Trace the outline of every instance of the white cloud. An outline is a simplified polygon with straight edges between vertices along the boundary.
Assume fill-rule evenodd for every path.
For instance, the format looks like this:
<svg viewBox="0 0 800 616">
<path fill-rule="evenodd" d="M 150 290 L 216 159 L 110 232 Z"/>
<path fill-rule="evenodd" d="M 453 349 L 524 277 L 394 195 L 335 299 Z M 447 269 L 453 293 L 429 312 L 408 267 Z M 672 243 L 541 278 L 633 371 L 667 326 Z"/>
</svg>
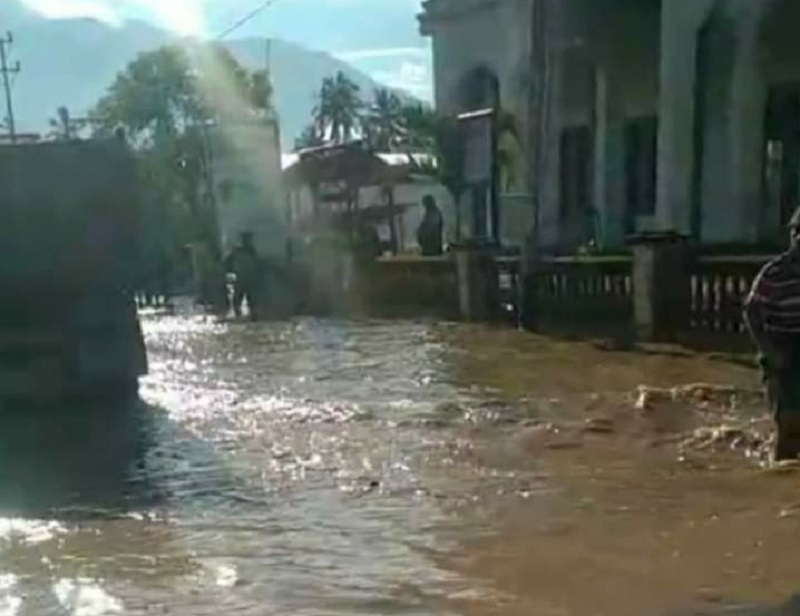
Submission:
<svg viewBox="0 0 800 616">
<path fill-rule="evenodd" d="M 25 0 L 25 4 L 37 12 L 49 18 L 59 19 L 63 18 L 90 17 L 115 26 L 119 26 L 123 20 L 122 14 L 112 6 L 110 2 L 103 0 Z"/>
<path fill-rule="evenodd" d="M 393 88 L 401 89 L 421 99 L 428 101 L 432 100 L 433 96 L 431 73 L 430 69 L 424 64 L 416 62 L 404 61 L 394 70 L 375 71 L 371 75 L 373 79 Z"/>
<path fill-rule="evenodd" d="M 201 35 L 207 33 L 202 0 L 23 0 L 29 7 L 49 18 L 92 17 L 117 26 L 127 17 L 134 15 L 144 16 L 182 35 Z"/>
<path fill-rule="evenodd" d="M 430 53 L 429 49 L 422 47 L 398 47 L 396 48 L 382 48 L 358 50 L 339 52 L 334 55 L 340 59 L 350 62 L 362 60 L 383 58 L 400 56 L 401 57 L 427 57 Z"/>
<path fill-rule="evenodd" d="M 207 27 L 204 10 L 201 0 L 128 0 L 133 4 L 148 12 L 162 25 L 182 35 L 202 35 L 207 33 Z"/>
</svg>

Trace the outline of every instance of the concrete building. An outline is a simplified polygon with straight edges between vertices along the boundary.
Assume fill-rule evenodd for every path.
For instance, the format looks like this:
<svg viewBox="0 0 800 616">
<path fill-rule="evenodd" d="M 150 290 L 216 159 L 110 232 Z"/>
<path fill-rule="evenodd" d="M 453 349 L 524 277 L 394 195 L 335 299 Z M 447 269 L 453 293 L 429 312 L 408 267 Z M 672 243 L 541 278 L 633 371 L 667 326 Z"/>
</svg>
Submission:
<svg viewBox="0 0 800 616">
<path fill-rule="evenodd" d="M 539 202 L 537 241 L 545 249 L 569 251 L 590 240 L 610 249 L 622 246 L 628 234 L 644 230 L 675 230 L 709 244 L 768 243 L 776 241 L 789 214 L 800 201 L 800 52 L 793 35 L 800 23 L 800 3 L 796 0 L 427 0 L 420 18 L 422 31 L 433 38 L 436 104 L 443 112 L 462 112 L 492 103 L 514 114 L 523 135 L 518 192 L 530 194 L 529 203 Z"/>
<path fill-rule="evenodd" d="M 456 227 L 457 216 L 452 196 L 448 190 L 434 179 L 420 175 L 409 177 L 393 186 L 393 203 L 403 209 L 396 219 L 397 247 L 399 252 L 415 252 L 419 250 L 417 239 L 417 230 L 424 216 L 422 201 L 426 195 L 432 196 L 442 212 L 444 221 L 444 244 L 455 242 L 457 236 Z M 291 196 L 293 218 L 300 219 L 309 217 L 314 212 L 314 202 L 311 187 L 305 185 Z M 378 208 L 387 204 L 387 197 L 382 186 L 370 185 L 359 188 L 358 202 L 362 208 Z M 393 168 L 402 168 L 407 166 L 408 158 L 406 154 L 389 153 L 376 153 L 376 157 Z M 285 153 L 282 157 L 282 166 L 285 172 L 298 162 L 299 154 Z M 391 235 L 388 223 L 383 223 L 376 228 L 383 243 L 389 244 Z"/>
<path fill-rule="evenodd" d="M 286 258 L 286 246 L 288 237 L 285 210 L 285 196 L 281 179 L 281 161 L 278 126 L 275 118 L 255 116 L 236 120 L 227 119 L 208 129 L 218 226 L 223 254 L 228 254 L 239 242 L 242 233 L 252 233 L 259 255 L 280 261 Z"/>
</svg>

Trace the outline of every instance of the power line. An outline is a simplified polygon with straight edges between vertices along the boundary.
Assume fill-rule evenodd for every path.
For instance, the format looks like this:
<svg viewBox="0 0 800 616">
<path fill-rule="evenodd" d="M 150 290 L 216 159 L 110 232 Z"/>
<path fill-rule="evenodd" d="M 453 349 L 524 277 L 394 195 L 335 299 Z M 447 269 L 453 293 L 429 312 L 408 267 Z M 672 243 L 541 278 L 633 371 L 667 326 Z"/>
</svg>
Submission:
<svg viewBox="0 0 800 616">
<path fill-rule="evenodd" d="M 10 31 L 5 38 L 0 39 L 0 73 L 2 73 L 2 78 L 6 101 L 7 113 L 7 127 L 12 144 L 16 142 L 16 128 L 13 108 L 12 93 L 11 75 L 17 75 L 21 70 L 20 63 L 16 62 L 14 66 L 8 66 L 8 56 L 10 47 L 13 43 L 13 37 Z"/>
<path fill-rule="evenodd" d="M 279 1 L 280 0 L 267 0 L 248 13 L 229 27 L 220 33 L 217 37 L 218 40 L 222 40 L 251 21 L 253 19 L 259 15 L 264 11 Z"/>
</svg>

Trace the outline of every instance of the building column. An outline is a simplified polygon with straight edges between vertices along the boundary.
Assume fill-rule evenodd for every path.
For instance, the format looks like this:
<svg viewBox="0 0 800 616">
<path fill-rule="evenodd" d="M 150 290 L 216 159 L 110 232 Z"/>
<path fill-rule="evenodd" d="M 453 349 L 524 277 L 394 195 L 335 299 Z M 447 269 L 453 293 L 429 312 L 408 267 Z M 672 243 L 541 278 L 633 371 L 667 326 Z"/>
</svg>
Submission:
<svg viewBox="0 0 800 616">
<path fill-rule="evenodd" d="M 658 176 L 656 221 L 659 228 L 685 234 L 691 233 L 692 178 L 695 162 L 694 149 L 696 62 L 697 34 L 714 0 L 663 0 L 661 13 L 660 87 L 658 153 Z"/>
<path fill-rule="evenodd" d="M 765 219 L 762 201 L 762 182 L 764 139 L 764 117 L 766 101 L 766 88 L 761 74 L 758 56 L 758 26 L 761 18 L 757 12 L 762 8 L 760 3 L 749 3 L 748 10 L 739 21 L 736 52 L 734 60 L 730 113 L 731 145 L 731 159 L 732 203 L 736 216 L 736 227 L 737 241 L 756 242 L 770 224 Z"/>
<path fill-rule="evenodd" d="M 542 137 L 544 145 L 541 163 L 540 191 L 539 238 L 540 245 L 546 249 L 556 248 L 563 237 L 561 226 L 561 188 L 560 184 L 561 162 L 561 138 L 563 121 L 561 106 L 564 85 L 563 54 L 557 49 L 549 49 L 546 82 L 544 86 L 546 91 L 543 110 L 545 124 Z M 550 47 L 557 47 L 554 43 Z"/>
<path fill-rule="evenodd" d="M 594 202 L 600 225 L 598 241 L 601 248 L 621 246 L 624 241 L 625 183 L 624 114 L 614 82 L 606 70 L 599 68 L 595 70 L 595 113 Z"/>
</svg>

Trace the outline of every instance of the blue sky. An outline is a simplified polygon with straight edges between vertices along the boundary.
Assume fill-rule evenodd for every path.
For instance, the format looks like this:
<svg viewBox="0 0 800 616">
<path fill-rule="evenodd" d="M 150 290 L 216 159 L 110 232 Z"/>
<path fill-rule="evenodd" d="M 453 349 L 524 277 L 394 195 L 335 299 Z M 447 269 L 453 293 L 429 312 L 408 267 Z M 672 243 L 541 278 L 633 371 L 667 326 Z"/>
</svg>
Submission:
<svg viewBox="0 0 800 616">
<path fill-rule="evenodd" d="M 418 34 L 416 19 L 421 0 L 275 0 L 274 4 L 233 35 L 237 37 L 254 36 L 278 37 L 337 55 L 388 85 L 405 88 L 417 96 L 431 98 L 431 64 L 429 43 Z M 113 25 L 119 25 L 127 19 L 142 19 L 185 35 L 215 36 L 261 4 L 264 0 L 22 0 L 27 6 L 48 17 L 93 17 Z"/>
</svg>

